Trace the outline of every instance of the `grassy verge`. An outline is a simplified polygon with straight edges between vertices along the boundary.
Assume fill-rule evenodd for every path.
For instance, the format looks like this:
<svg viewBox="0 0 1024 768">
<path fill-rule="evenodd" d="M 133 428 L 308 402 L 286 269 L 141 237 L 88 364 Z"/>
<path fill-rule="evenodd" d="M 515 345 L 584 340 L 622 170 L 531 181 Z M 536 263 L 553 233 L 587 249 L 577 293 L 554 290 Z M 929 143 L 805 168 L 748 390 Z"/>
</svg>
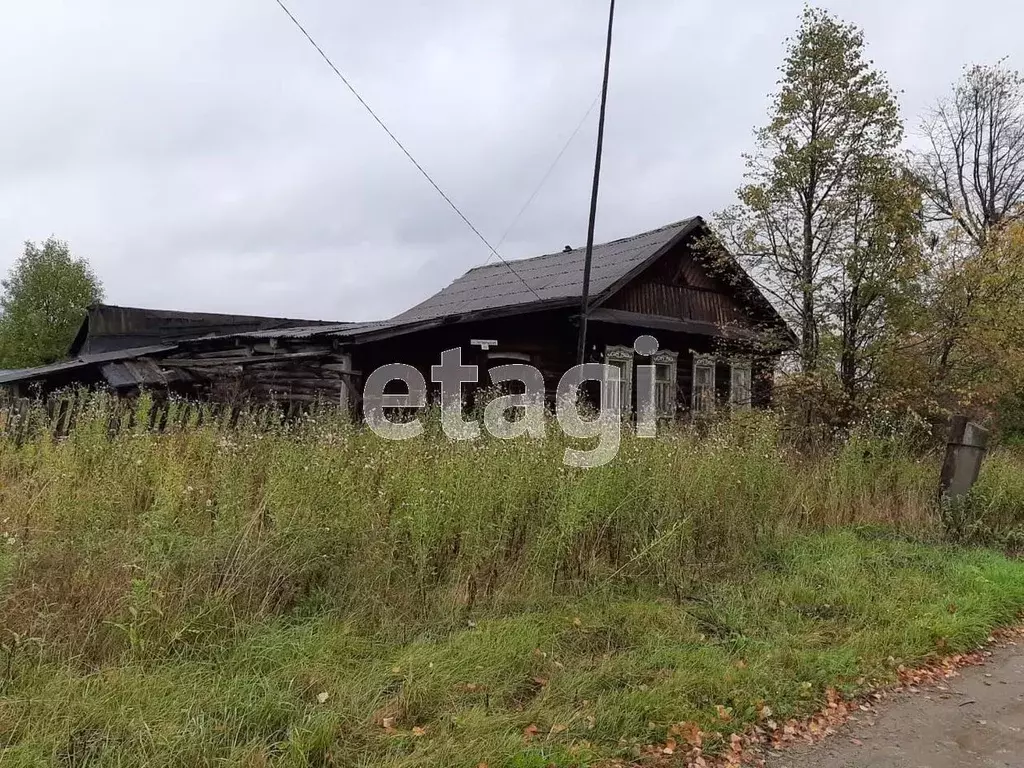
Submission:
<svg viewBox="0 0 1024 768">
<path fill-rule="evenodd" d="M 851 690 L 891 676 L 895 665 L 977 645 L 994 625 L 1011 621 L 1024 603 L 1024 567 L 987 552 L 952 552 L 883 538 L 869 539 L 849 532 L 800 538 L 766 554 L 757 572 L 711 585 L 680 604 L 645 594 L 588 593 L 571 600 L 553 598 L 520 610 L 484 611 L 460 625 L 420 627 L 406 637 L 370 632 L 342 614 L 281 618 L 247 626 L 230 642 L 144 660 L 125 659 L 92 671 L 47 662 L 27 665 L 6 686 L 0 712 L 4 764 L 141 765 L 424 766 L 586 766 L 606 756 L 629 756 L 642 744 L 663 740 L 669 725 L 686 720 L 726 735 L 752 722 L 766 702 L 780 719 L 816 709 L 828 685 Z"/>
<path fill-rule="evenodd" d="M 561 466 L 562 441 L 454 444 L 432 438 L 388 444 L 328 418 L 280 429 L 193 425 L 159 434 L 126 427 L 112 436 L 103 403 L 93 405 L 67 440 L 0 441 L 0 765 L 468 766 L 589 766 L 663 739 L 670 724 L 687 721 L 727 735 L 748 725 L 767 704 L 779 718 L 815 710 L 829 686 L 853 689 L 890 677 L 896 665 L 973 646 L 1024 608 L 1024 566 L 991 552 L 912 542 L 909 535 L 935 541 L 932 505 L 937 459 L 913 454 L 897 440 L 856 437 L 835 454 L 810 462 L 786 453 L 771 419 L 747 418 L 721 424 L 705 437 L 681 430 L 654 441 L 625 438 L 619 460 L 598 470 L 572 471 Z M 1004 455 L 982 485 L 1002 517 L 1019 519 L 1013 457 Z"/>
</svg>

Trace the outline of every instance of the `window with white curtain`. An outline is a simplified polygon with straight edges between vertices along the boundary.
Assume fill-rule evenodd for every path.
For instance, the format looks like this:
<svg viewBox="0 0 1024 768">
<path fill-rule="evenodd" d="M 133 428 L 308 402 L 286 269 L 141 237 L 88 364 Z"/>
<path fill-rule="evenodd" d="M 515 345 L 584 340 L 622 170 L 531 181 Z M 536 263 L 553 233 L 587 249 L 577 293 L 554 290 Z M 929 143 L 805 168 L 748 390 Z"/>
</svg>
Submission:
<svg viewBox="0 0 1024 768">
<path fill-rule="evenodd" d="M 752 365 L 750 360 L 733 360 L 731 364 L 730 402 L 733 406 L 746 407 L 751 405 L 752 389 Z"/>
<path fill-rule="evenodd" d="M 602 404 L 621 415 L 630 414 L 632 401 L 633 359 L 634 352 L 632 347 L 618 346 L 607 346 L 605 350 L 605 363 L 613 368 L 613 374 L 603 381 Z"/>
<path fill-rule="evenodd" d="M 703 355 L 695 354 L 693 364 L 692 407 L 694 412 L 713 412 L 715 405 L 715 361 L 713 355 Z"/>
</svg>

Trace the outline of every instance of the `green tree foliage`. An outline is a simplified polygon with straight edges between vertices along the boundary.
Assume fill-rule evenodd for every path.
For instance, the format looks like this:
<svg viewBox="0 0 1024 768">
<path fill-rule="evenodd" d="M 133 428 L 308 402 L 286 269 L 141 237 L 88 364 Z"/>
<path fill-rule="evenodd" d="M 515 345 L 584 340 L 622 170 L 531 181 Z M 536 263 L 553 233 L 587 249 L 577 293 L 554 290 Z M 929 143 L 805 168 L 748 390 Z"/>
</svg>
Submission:
<svg viewBox="0 0 1024 768">
<path fill-rule="evenodd" d="M 1001 63 L 968 67 L 949 95 L 937 102 L 924 119 L 921 130 L 928 141 L 926 150 L 915 155 L 915 171 L 926 197 L 932 239 L 927 270 L 922 279 L 923 299 L 917 334 L 920 343 L 916 366 L 902 365 L 905 372 L 918 378 L 918 385 L 941 411 L 965 410 L 980 418 L 989 415 L 994 404 L 1019 392 L 1024 360 L 1024 77 Z"/>
<path fill-rule="evenodd" d="M 914 408 L 943 415 L 959 410 L 983 420 L 992 415 L 997 403 L 1012 401 L 1024 380 L 1024 222 L 1011 222 L 987 231 L 984 246 L 979 248 L 959 226 L 951 226 L 936 245 L 933 263 L 922 281 L 923 295 L 916 322 L 916 330 L 907 335 L 903 354 L 890 362 L 895 394 L 914 401 Z"/>
<path fill-rule="evenodd" d="M 914 280 L 919 270 L 920 194 L 912 177 L 905 171 L 899 149 L 904 134 L 896 99 L 884 76 L 865 57 L 863 32 L 822 10 L 807 7 L 796 35 L 790 39 L 768 124 L 757 132 L 756 151 L 746 156 L 746 182 L 738 191 L 739 203 L 717 216 L 718 232 L 800 336 L 799 364 L 806 376 L 840 391 L 847 406 L 856 406 L 876 386 L 880 358 L 899 336 L 896 317 L 914 292 Z"/>
<path fill-rule="evenodd" d="M 65 356 L 89 305 L 102 299 L 103 292 L 100 282 L 86 261 L 72 255 L 66 242 L 49 237 L 41 246 L 26 241 L 24 253 L 12 267 L 6 279 L 2 281 L 3 292 L 0 296 L 0 368 L 23 368 L 49 363 Z"/>
</svg>

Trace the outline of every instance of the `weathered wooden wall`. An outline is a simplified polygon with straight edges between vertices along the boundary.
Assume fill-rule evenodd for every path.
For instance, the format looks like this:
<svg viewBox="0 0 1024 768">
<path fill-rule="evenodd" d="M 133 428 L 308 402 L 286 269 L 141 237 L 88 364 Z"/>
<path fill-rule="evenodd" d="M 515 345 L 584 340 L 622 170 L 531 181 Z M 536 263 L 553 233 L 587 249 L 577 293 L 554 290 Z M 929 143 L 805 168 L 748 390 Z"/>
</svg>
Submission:
<svg viewBox="0 0 1024 768">
<path fill-rule="evenodd" d="M 193 344 L 157 361 L 161 369 L 178 373 L 173 389 L 181 393 L 217 402 L 233 402 L 245 400 L 297 403 L 330 402 L 350 405 L 358 388 L 358 373 L 352 371 L 350 356 L 338 350 L 330 340 L 301 339 L 285 343 L 269 341 L 235 341 L 233 347 L 218 343 Z"/>
<path fill-rule="evenodd" d="M 548 401 L 553 403 L 557 385 L 564 372 L 576 364 L 575 352 L 578 329 L 575 311 L 561 310 L 487 322 L 455 324 L 404 336 L 398 336 L 352 349 L 354 366 L 367 374 L 383 364 L 400 363 L 411 365 L 420 372 L 434 397 L 439 395 L 439 388 L 431 383 L 431 366 L 440 364 L 441 352 L 457 347 L 461 348 L 463 364 L 478 364 L 483 387 L 490 384 L 485 372 L 491 367 L 511 361 L 500 359 L 502 355 L 524 356 L 527 362 L 540 370 L 544 376 Z M 751 355 L 749 350 L 736 343 L 728 347 L 723 340 L 701 335 L 652 330 L 637 326 L 593 322 L 588 325 L 587 361 L 601 361 L 605 347 L 614 345 L 632 347 L 638 336 L 651 333 L 658 339 L 661 349 L 677 352 L 677 399 L 682 413 L 689 411 L 691 402 L 694 354 L 712 354 L 721 358 L 716 370 L 717 400 L 722 405 L 728 404 L 731 375 L 727 359 L 733 355 Z M 774 365 L 774 358 L 754 356 L 752 404 L 766 406 L 770 400 L 770 380 L 766 387 L 765 374 L 770 375 Z M 485 352 L 470 343 L 472 339 L 486 339 L 498 342 L 491 350 Z"/>
<path fill-rule="evenodd" d="M 353 366 L 367 374 L 384 364 L 399 363 L 411 365 L 421 373 L 433 395 L 440 392 L 431 382 L 431 367 L 439 364 L 442 352 L 457 347 L 462 350 L 462 363 L 478 365 L 481 375 L 481 385 L 490 385 L 486 372 L 492 367 L 510 362 L 526 362 L 542 372 L 549 395 L 553 398 L 558 382 L 565 371 L 575 364 L 576 326 L 570 323 L 568 313 L 551 311 L 535 313 L 503 319 L 443 326 L 411 334 L 400 335 L 352 348 Z M 472 339 L 494 340 L 498 344 L 486 351 L 471 344 Z M 499 359 L 506 354 L 524 356 L 526 360 Z"/>
<path fill-rule="evenodd" d="M 750 310 L 742 304 L 734 289 L 723 281 L 708 273 L 707 269 L 700 265 L 687 247 L 680 247 L 657 262 L 611 298 L 605 305 L 610 309 L 619 309 L 644 314 L 747 328 L 753 325 Z"/>
</svg>

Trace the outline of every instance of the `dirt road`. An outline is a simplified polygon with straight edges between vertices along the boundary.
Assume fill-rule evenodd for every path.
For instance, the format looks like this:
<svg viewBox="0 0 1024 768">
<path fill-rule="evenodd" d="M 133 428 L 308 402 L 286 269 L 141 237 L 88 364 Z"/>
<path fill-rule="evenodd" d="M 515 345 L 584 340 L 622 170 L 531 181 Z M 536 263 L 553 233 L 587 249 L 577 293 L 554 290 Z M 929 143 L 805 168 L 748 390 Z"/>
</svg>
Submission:
<svg viewBox="0 0 1024 768">
<path fill-rule="evenodd" d="M 1024 767 L 1024 644 L 998 650 L 987 665 L 964 669 L 960 676 L 948 680 L 940 687 L 927 687 L 914 694 L 904 694 L 880 707 L 877 713 L 850 723 L 829 739 L 813 747 L 799 747 L 771 757 L 768 761 L 769 768 L 987 768 Z"/>
</svg>

